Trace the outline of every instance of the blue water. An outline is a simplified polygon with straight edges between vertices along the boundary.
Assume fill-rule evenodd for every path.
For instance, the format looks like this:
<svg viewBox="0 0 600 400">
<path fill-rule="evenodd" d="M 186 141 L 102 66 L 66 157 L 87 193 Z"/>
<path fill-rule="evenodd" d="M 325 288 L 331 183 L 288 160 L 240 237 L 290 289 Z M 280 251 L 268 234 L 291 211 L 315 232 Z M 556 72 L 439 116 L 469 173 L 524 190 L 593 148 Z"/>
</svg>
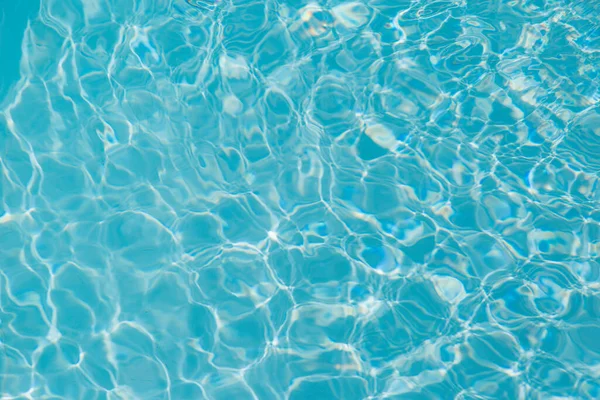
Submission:
<svg viewBox="0 0 600 400">
<path fill-rule="evenodd" d="M 1 0 L 0 11 L 0 399 L 293 399 L 600 399 L 600 3 L 595 0 L 318 1 L 101 0 Z"/>
</svg>

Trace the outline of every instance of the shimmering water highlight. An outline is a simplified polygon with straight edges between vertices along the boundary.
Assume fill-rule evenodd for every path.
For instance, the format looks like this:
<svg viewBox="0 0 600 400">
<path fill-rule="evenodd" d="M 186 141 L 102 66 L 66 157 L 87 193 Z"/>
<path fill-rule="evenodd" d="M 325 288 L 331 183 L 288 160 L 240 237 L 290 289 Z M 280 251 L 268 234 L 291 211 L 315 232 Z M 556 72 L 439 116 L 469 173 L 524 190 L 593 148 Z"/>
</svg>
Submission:
<svg viewBox="0 0 600 400">
<path fill-rule="evenodd" d="M 3 399 L 588 399 L 600 398 L 600 3 L 591 0 L 373 1 L 43 0 L 1 3 L 0 30 L 0 391 Z"/>
</svg>

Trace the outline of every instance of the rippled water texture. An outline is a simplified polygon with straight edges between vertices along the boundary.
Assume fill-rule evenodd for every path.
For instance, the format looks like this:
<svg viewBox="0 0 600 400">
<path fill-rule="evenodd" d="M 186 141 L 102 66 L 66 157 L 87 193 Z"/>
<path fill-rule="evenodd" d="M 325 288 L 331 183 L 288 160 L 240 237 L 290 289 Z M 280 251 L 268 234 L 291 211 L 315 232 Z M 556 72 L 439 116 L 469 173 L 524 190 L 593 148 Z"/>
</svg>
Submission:
<svg viewBox="0 0 600 400">
<path fill-rule="evenodd" d="M 1 2 L 0 59 L 0 391 L 3 399 L 433 399 L 600 399 L 600 2 L 593 0 L 332 1 L 86 0 L 5 1 Z"/>
</svg>

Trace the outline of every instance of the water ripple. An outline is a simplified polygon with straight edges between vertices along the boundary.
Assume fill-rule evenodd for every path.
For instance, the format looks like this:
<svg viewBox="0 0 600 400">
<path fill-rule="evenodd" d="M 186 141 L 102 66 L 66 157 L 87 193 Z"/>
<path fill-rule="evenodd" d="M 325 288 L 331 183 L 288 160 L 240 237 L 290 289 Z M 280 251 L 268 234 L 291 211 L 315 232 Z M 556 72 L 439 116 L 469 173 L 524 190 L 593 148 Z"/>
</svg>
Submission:
<svg viewBox="0 0 600 400">
<path fill-rule="evenodd" d="M 65 1 L 47 0 L 14 18 L 21 51 L 10 50 L 0 105 L 0 389 L 5 399 L 303 399 L 307 398 L 496 399 L 598 398 L 600 265 L 599 169 L 600 165 L 600 8 L 590 1 L 337 1 L 320 3 L 300 1 L 112 0 Z M 19 76 L 13 79 L 9 68 L 19 65 Z M 3 33 L 12 21 L 0 18 Z"/>
</svg>

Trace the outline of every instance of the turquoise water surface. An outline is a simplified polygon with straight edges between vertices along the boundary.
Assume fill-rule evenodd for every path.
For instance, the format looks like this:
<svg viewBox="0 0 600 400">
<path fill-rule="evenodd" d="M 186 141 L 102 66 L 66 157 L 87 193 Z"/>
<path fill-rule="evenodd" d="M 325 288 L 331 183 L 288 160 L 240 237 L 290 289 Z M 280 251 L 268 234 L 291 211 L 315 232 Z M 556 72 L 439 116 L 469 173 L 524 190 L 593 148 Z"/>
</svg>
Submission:
<svg viewBox="0 0 600 400">
<path fill-rule="evenodd" d="M 510 399 L 600 399 L 600 2 L 596 0 L 314 1 L 160 0 L 0 0 L 0 399 L 243 399 Z"/>
</svg>

